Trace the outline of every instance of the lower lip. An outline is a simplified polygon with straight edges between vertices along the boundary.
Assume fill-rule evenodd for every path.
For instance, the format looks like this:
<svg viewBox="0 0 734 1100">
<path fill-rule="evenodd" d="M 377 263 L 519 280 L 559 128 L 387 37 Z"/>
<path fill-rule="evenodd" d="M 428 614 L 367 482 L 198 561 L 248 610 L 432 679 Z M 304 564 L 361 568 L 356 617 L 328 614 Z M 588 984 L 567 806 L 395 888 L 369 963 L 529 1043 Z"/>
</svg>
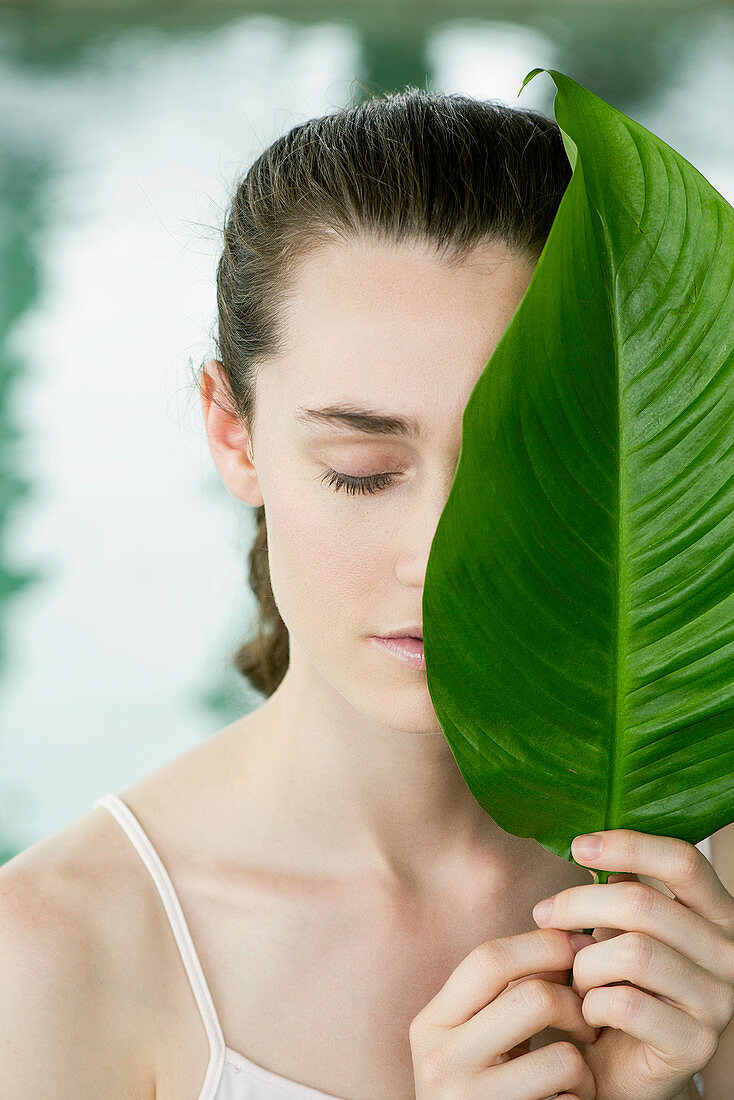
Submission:
<svg viewBox="0 0 734 1100">
<path fill-rule="evenodd" d="M 424 670 L 426 667 L 423 640 L 410 637 L 388 638 L 376 636 L 371 636 L 370 640 L 381 646 L 400 660 L 414 668 Z"/>
</svg>

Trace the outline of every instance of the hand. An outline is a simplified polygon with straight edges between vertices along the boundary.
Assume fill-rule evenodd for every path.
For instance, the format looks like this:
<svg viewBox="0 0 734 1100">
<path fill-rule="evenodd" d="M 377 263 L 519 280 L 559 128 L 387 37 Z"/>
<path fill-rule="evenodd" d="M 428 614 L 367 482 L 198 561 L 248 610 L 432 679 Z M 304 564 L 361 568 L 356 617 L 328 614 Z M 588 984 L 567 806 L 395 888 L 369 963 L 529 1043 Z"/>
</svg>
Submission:
<svg viewBox="0 0 734 1100">
<path fill-rule="evenodd" d="M 602 1029 L 596 1041 L 586 1044 L 584 1056 L 595 1078 L 598 1100 L 672 1100 L 714 1056 L 720 1036 L 734 1016 L 734 898 L 724 887 L 710 863 L 695 846 L 682 840 L 621 829 L 602 832 L 603 846 L 600 854 L 582 856 L 577 837 L 571 848 L 575 860 L 599 870 L 623 872 L 606 883 L 569 888 L 552 897 L 551 911 L 538 920 L 537 905 L 532 915 L 540 926 L 571 930 L 591 927 L 602 935 L 575 956 L 572 987 L 581 997 L 584 1020 Z M 637 873 L 664 883 L 674 895 L 672 899 L 653 887 L 630 878 Z"/>
<path fill-rule="evenodd" d="M 584 1042 L 593 1039 L 596 1031 L 582 1019 L 578 994 L 566 984 L 575 953 L 568 933 L 550 929 L 489 940 L 479 945 L 456 967 L 440 990 L 411 1022 L 409 1036 L 414 1069 L 416 1100 L 549 1100 L 559 1094 L 582 1100 L 596 1100 L 593 1077 L 578 1047 L 569 1041 L 559 1041 L 530 1051 L 530 1038 L 548 1027 L 556 1027 Z"/>
</svg>

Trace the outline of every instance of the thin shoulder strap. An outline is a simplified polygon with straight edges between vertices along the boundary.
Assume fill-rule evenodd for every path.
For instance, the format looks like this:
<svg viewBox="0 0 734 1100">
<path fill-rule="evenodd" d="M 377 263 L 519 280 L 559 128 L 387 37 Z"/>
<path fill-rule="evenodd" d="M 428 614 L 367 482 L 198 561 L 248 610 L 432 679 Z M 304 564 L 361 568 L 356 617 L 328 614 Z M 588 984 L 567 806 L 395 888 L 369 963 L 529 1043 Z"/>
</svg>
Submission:
<svg viewBox="0 0 734 1100">
<path fill-rule="evenodd" d="M 209 989 L 178 898 L 169 875 L 151 841 L 126 803 L 116 793 L 108 792 L 94 802 L 94 806 L 103 806 L 114 816 L 136 849 L 151 876 L 159 894 L 167 916 L 206 1030 L 210 1048 L 210 1057 L 199 1100 L 213 1100 L 220 1079 L 225 1057 L 225 1045 L 221 1028 Z"/>
</svg>

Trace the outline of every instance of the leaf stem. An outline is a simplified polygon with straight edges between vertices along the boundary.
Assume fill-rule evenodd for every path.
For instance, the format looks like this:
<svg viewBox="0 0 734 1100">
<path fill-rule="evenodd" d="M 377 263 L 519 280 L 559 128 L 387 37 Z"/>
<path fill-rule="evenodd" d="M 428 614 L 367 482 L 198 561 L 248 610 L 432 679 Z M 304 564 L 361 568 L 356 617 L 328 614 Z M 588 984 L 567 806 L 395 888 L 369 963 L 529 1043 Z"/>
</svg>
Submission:
<svg viewBox="0 0 734 1100">
<path fill-rule="evenodd" d="M 594 884 L 607 884 L 608 882 L 609 875 L 615 873 L 604 870 L 598 870 L 594 869 Z M 573 980 L 573 968 L 571 968 L 568 981 L 567 982 L 567 986 L 572 986 Z M 583 933 L 590 936 L 593 935 L 593 928 L 583 929 Z"/>
</svg>

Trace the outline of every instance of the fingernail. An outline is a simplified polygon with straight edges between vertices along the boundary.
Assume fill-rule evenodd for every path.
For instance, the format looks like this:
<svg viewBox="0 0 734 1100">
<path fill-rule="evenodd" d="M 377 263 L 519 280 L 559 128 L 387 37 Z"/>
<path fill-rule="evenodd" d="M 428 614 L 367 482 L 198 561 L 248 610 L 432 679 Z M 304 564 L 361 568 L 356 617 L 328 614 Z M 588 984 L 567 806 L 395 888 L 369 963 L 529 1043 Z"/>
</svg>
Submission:
<svg viewBox="0 0 734 1100">
<path fill-rule="evenodd" d="M 532 912 L 533 919 L 537 922 L 541 922 L 547 919 L 551 913 L 552 905 L 552 900 L 545 900 L 538 903 L 534 908 Z"/>
<path fill-rule="evenodd" d="M 599 855 L 602 849 L 602 838 L 595 834 L 587 834 L 574 839 L 572 843 L 572 854 L 581 859 L 590 859 Z"/>
<path fill-rule="evenodd" d="M 570 942 L 575 953 L 591 943 L 593 938 L 587 935 L 581 934 L 572 934 L 570 937 Z"/>
</svg>

